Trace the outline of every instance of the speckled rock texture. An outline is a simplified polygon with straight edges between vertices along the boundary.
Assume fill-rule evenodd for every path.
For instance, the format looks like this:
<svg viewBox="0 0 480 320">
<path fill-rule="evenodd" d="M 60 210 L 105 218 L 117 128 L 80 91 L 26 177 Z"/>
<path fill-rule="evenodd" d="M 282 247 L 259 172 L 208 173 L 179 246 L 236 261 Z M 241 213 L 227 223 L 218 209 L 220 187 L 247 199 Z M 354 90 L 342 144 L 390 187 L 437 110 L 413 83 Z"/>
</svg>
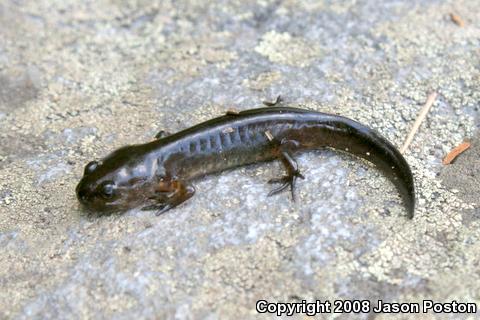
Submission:
<svg viewBox="0 0 480 320">
<path fill-rule="evenodd" d="M 480 209 L 478 111 L 480 96 L 480 14 L 478 0 L 438 1 L 314 1 L 309 0 L 217 1 L 131 1 L 111 0 L 89 1 L 26 1 L 2 0 L 0 10 L 0 318 L 25 319 L 137 319 L 239 319 L 256 317 L 255 302 L 261 298 L 273 301 L 359 299 L 415 302 L 426 298 L 441 301 L 480 302 Z M 197 196 L 160 217 L 138 209 L 108 216 L 87 215 L 80 207 L 73 192 L 86 163 L 124 145 L 150 141 L 159 130 L 177 131 L 233 109 L 240 110 L 260 106 L 262 101 L 281 94 L 288 105 L 344 115 L 369 125 L 400 147 L 427 97 L 434 90 L 440 95 L 405 155 L 415 175 L 418 203 L 415 218 L 408 221 L 394 186 L 373 167 L 353 157 L 330 150 L 305 153 L 297 159 L 307 179 L 298 182 L 298 199 L 294 204 L 286 194 L 268 198 L 269 185 L 265 182 L 281 173 L 282 168 L 277 162 L 255 165 L 214 175 L 196 182 Z M 465 139 L 471 139 L 473 147 L 447 167 L 440 163 L 446 153 Z M 356 319 L 391 319 L 392 315 L 359 314 Z M 458 314 L 424 315 L 424 319 L 458 319 Z M 463 27 L 450 20 L 453 12 L 465 22 Z M 327 314 L 320 318 L 352 318 L 348 315 Z"/>
</svg>

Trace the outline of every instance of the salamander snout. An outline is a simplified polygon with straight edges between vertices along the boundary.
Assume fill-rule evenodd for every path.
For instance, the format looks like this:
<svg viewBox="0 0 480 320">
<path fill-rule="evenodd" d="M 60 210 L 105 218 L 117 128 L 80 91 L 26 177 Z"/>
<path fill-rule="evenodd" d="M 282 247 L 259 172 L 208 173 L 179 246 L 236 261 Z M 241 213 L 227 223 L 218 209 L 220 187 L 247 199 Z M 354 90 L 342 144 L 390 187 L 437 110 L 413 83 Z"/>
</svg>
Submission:
<svg viewBox="0 0 480 320">
<path fill-rule="evenodd" d="M 150 158 L 143 158 L 143 154 L 144 150 L 140 147 L 134 145 L 121 148 L 101 159 L 88 162 L 84 168 L 83 175 L 76 188 L 76 195 L 83 208 L 93 212 L 104 213 L 118 211 L 136 207 L 151 195 L 154 190 L 151 183 L 152 169 Z M 155 159 L 155 165 L 158 163 Z"/>
<path fill-rule="evenodd" d="M 76 190 L 76 194 L 79 201 L 84 205 L 88 205 L 88 204 L 92 199 L 90 190 L 88 190 L 88 187 L 81 182 L 77 185 Z"/>
<path fill-rule="evenodd" d="M 100 183 L 92 183 L 88 181 L 88 178 L 83 178 L 77 186 L 76 189 L 76 194 L 78 199 L 82 204 L 85 207 L 89 209 L 102 210 L 111 209 L 112 206 L 116 201 L 119 195 L 118 194 L 116 184 L 112 181 L 108 180 Z"/>
<path fill-rule="evenodd" d="M 113 156 L 108 157 L 98 161 L 92 161 L 87 164 L 84 169 L 84 173 L 75 190 L 76 196 L 84 209 L 91 212 L 101 212 L 103 213 L 116 211 L 132 206 L 136 204 L 135 199 L 139 198 L 137 192 L 137 185 L 132 182 L 134 176 L 127 174 L 131 171 L 127 161 L 130 158 L 122 159 L 123 154 L 114 153 Z"/>
</svg>

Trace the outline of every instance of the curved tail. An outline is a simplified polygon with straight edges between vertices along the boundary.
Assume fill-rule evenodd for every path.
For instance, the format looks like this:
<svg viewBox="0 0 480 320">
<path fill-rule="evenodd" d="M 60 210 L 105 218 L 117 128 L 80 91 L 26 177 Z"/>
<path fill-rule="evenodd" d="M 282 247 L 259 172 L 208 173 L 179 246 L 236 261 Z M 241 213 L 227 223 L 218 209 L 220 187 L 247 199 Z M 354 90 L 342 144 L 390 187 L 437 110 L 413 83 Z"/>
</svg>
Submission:
<svg viewBox="0 0 480 320">
<path fill-rule="evenodd" d="M 413 218 L 415 207 L 415 191 L 413 174 L 406 160 L 394 145 L 374 130 L 360 123 L 345 117 L 313 111 L 294 108 L 276 107 L 274 108 L 264 108 L 269 112 L 275 112 L 278 118 L 278 113 L 285 115 L 291 113 L 295 114 L 292 118 L 296 124 L 285 134 L 288 138 L 298 141 L 305 149 L 315 149 L 323 147 L 329 147 L 356 155 L 372 163 L 386 175 L 394 184 L 401 195 L 404 205 L 407 209 L 409 218 Z M 259 108 L 250 112 L 261 112 Z"/>
<path fill-rule="evenodd" d="M 395 146 L 374 130 L 369 128 L 362 124 L 347 118 L 338 116 L 333 116 L 329 124 L 333 127 L 336 134 L 326 141 L 326 145 L 335 149 L 339 149 L 351 153 L 364 159 L 372 163 L 384 173 L 395 185 L 402 197 L 404 205 L 407 209 L 409 218 L 413 218 L 415 207 L 415 192 L 413 175 L 409 166 L 405 159 Z"/>
</svg>

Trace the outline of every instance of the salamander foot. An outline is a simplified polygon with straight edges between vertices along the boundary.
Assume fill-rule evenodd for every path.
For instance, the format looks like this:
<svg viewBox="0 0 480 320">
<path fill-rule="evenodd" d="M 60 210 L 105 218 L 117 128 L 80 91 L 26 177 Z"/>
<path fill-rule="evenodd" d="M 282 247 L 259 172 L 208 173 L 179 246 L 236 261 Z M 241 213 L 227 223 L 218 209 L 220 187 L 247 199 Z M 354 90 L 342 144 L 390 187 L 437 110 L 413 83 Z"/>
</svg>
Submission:
<svg viewBox="0 0 480 320">
<path fill-rule="evenodd" d="M 140 209 L 145 211 L 149 210 L 155 210 L 157 216 L 177 206 L 187 200 L 193 196 L 195 192 L 195 188 L 180 181 L 176 180 L 172 180 L 170 181 L 164 181 L 160 182 L 157 188 L 156 193 L 149 199 L 155 203 L 144 207 Z"/>
<path fill-rule="evenodd" d="M 146 206 L 140 209 L 143 211 L 156 211 L 154 215 L 158 216 L 172 208 L 172 206 L 168 204 L 154 204 L 152 205 Z"/>
<path fill-rule="evenodd" d="M 294 200 L 295 202 L 295 195 L 294 193 L 295 185 L 297 178 L 305 179 L 304 178 L 304 177 L 299 171 L 295 171 L 288 175 L 282 177 L 269 180 L 268 183 L 272 184 L 274 183 L 278 183 L 282 184 L 278 187 L 272 190 L 268 193 L 268 197 L 279 193 L 283 191 L 287 188 L 290 187 L 293 202 Z"/>
</svg>

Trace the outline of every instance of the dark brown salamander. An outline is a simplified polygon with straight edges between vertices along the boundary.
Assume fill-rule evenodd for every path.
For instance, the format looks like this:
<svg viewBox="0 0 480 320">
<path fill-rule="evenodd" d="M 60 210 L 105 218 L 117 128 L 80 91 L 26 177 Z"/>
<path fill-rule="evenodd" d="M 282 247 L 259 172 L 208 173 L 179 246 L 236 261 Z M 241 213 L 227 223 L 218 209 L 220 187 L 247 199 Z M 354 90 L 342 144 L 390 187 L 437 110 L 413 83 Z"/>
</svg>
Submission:
<svg viewBox="0 0 480 320">
<path fill-rule="evenodd" d="M 412 173 L 406 160 L 392 144 L 373 130 L 355 121 L 344 117 L 294 108 L 278 107 L 266 107 L 238 112 L 230 112 L 226 115 L 202 123 L 172 135 L 165 135 L 162 131 L 156 140 L 148 143 L 123 147 L 115 151 L 100 161 L 91 161 L 85 168 L 84 175 L 76 189 L 78 199 L 86 208 L 97 211 L 118 211 L 144 205 L 143 210 L 155 210 L 160 214 L 178 205 L 193 196 L 195 190 L 191 184 L 192 179 L 230 168 L 262 161 L 277 159 L 282 160 L 288 174 L 280 178 L 269 181 L 282 184 L 270 192 L 270 196 L 289 187 L 293 190 L 296 178 L 303 178 L 292 155 L 298 151 L 330 147 L 351 153 L 370 161 L 389 177 L 399 190 L 410 218 L 413 217 L 415 203 L 414 184 Z"/>
</svg>

